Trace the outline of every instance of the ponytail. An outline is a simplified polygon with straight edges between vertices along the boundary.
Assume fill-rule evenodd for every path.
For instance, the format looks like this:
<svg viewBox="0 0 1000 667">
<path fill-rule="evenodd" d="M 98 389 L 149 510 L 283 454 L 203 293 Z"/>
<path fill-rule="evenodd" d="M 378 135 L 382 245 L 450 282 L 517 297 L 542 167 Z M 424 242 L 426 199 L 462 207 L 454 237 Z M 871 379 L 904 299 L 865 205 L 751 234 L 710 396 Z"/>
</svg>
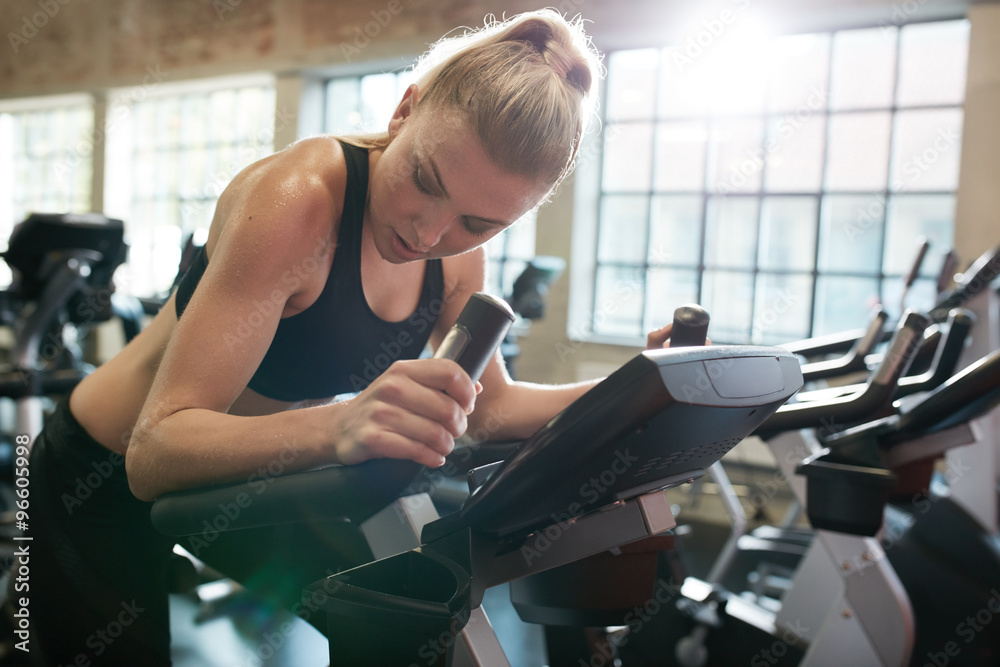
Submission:
<svg viewBox="0 0 1000 667">
<path fill-rule="evenodd" d="M 518 15 L 506 21 L 488 23 L 486 28 L 438 41 L 416 65 L 417 85 L 421 89 L 417 112 L 450 108 L 463 114 L 480 140 L 488 156 L 500 167 L 510 172 L 542 179 L 554 189 L 571 170 L 595 105 L 595 84 L 600 75 L 600 59 L 582 28 L 582 20 L 568 21 L 554 10 L 542 10 Z"/>
</svg>

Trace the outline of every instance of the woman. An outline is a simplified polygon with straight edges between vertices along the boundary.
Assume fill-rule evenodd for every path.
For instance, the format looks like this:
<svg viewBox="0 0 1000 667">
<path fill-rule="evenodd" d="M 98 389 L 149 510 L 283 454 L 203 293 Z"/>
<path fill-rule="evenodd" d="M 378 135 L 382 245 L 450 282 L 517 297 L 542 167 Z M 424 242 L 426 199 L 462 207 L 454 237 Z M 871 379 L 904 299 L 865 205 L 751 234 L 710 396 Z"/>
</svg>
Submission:
<svg viewBox="0 0 1000 667">
<path fill-rule="evenodd" d="M 436 347 L 472 293 L 483 289 L 486 260 L 482 244 L 544 201 L 572 167 L 591 107 L 599 63 L 580 27 L 549 10 L 527 14 L 436 45 L 422 61 L 418 82 L 407 89 L 383 135 L 342 140 L 326 137 L 308 139 L 246 168 L 221 195 L 204 251 L 167 304 L 135 340 L 81 383 L 48 423 L 32 452 L 32 653 L 48 664 L 169 664 L 166 564 L 172 544 L 149 526 L 149 501 L 169 491 L 249 478 L 279 459 L 285 472 L 391 456 L 438 467 L 466 429 L 475 430 L 490 414 L 510 415 L 491 432 L 495 438 L 525 438 L 583 392 L 587 385 L 547 387 L 510 382 L 498 357 L 492 360 L 477 387 L 452 360 L 417 359 L 426 342 Z M 325 575 L 338 555 L 348 565 L 365 556 L 331 530 L 329 534 L 262 536 L 244 533 L 220 541 L 198 556 L 283 601 L 293 600 L 303 584 Z M 396 361 L 369 384 L 371 361 L 380 354 Z M 98 485 L 78 485 L 97 469 L 111 471 Z M 353 399 L 331 403 L 331 397 L 361 389 Z M 316 540 L 323 548 L 310 550 L 301 540 Z M 324 561 L 306 562 L 318 550 Z"/>
</svg>

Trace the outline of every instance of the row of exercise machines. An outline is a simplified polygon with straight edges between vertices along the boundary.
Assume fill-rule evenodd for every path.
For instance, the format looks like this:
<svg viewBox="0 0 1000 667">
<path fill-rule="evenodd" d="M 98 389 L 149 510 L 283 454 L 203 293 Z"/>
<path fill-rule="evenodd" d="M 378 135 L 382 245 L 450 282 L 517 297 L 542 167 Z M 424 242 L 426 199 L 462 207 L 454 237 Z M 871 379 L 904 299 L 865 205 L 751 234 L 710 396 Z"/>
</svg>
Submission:
<svg viewBox="0 0 1000 667">
<path fill-rule="evenodd" d="M 285 523 L 340 520 L 356 524 L 368 539 L 375 561 L 313 584 L 324 593 L 331 664 L 409 664 L 509 665 L 480 606 L 486 588 L 510 581 L 521 618 L 550 625 L 629 626 L 636 610 L 652 599 L 656 573 L 648 564 L 676 522 L 663 490 L 711 474 L 723 490 L 728 486 L 719 459 L 750 434 L 760 435 L 770 446 L 815 530 L 797 534 L 788 526 L 770 536 L 775 552 L 801 545 L 801 560 L 782 589 L 780 607 L 727 591 L 720 585 L 726 571 L 754 535 L 742 535 L 739 501 L 730 497 L 735 530 L 705 582 L 689 578 L 671 596 L 670 613 L 657 614 L 658 622 L 686 623 L 694 630 L 676 648 L 680 664 L 726 664 L 712 647 L 742 623 L 781 640 L 786 654 L 806 664 L 904 665 L 949 647 L 923 619 L 923 596 L 938 597 L 957 576 L 971 597 L 951 596 L 957 609 L 974 615 L 1000 574 L 996 536 L 996 432 L 981 426 L 1000 396 L 1000 362 L 995 341 L 996 293 L 989 287 L 1000 266 L 1000 252 L 985 254 L 926 316 L 908 313 L 895 328 L 875 372 L 859 387 L 797 394 L 805 383 L 828 378 L 840 364 L 855 370 L 885 336 L 882 314 L 842 360 L 801 366 L 799 353 L 828 353 L 844 343 L 810 341 L 797 347 L 695 346 L 642 352 L 503 458 L 469 471 L 469 495 L 458 510 L 442 518 L 426 493 L 428 472 L 409 462 L 383 460 L 280 476 L 262 494 L 238 484 L 166 495 L 154 504 L 152 520 L 161 533 L 189 540 L 212 530 L 220 508 L 251 496 L 253 500 L 225 530 Z M 121 257 L 104 220 L 63 218 L 44 220 L 48 233 L 34 235 L 26 222 L 12 239 L 6 257 L 22 280 L 7 301 L 34 300 L 39 303 L 18 327 L 16 368 L 0 378 L 0 393 L 25 401 L 58 389 L 59 359 L 40 350 L 75 314 L 97 320 L 95 304 Z M 930 489 L 928 462 L 946 452 L 974 452 L 980 461 L 971 475 L 990 479 L 961 500 L 968 478 L 952 484 L 951 498 L 931 502 L 932 512 L 912 512 L 904 535 L 893 531 L 894 548 L 884 550 L 875 535 L 886 534 L 887 500 L 900 479 L 912 483 L 914 470 L 926 475 L 911 488 Z M 939 542 L 975 562 L 942 564 L 936 550 L 923 587 L 903 581 L 893 555 L 904 553 L 904 540 Z M 1000 656 L 990 633 L 980 633 L 963 656 Z M 18 235 L 38 246 L 29 253 L 15 243 Z M 487 458 L 498 449 L 481 445 L 473 458 Z M 607 664 L 608 655 L 591 654 L 588 664 Z M 907 374 L 921 359 L 929 359 L 923 372 Z M 678 331 L 684 330 L 690 311 L 679 313 Z M 974 320 L 960 306 L 981 311 Z M 743 647 L 744 661 L 758 651 Z M 604 597 L 586 592 L 603 587 Z"/>
</svg>

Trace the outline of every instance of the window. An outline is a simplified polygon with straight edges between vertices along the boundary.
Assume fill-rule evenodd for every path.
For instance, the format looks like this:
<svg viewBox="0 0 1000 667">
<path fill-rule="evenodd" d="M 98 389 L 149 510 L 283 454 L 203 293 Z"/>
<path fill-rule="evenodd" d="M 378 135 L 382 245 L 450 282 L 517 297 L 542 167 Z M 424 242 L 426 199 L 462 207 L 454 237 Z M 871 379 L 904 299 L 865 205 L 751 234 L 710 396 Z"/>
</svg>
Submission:
<svg viewBox="0 0 1000 667">
<path fill-rule="evenodd" d="M 5 246 L 14 226 L 32 212 L 62 212 L 83 213 L 91 211 L 93 110 L 89 97 L 44 101 L 45 107 L 29 99 L 20 104 L 26 108 L 0 112 L 0 245 Z M 9 267 L 0 262 L 0 284 L 7 285 L 11 279 Z"/>
<path fill-rule="evenodd" d="M 326 83 L 326 98 L 325 132 L 338 135 L 380 132 L 386 129 L 393 112 L 407 87 L 414 79 L 411 69 L 398 73 L 394 72 L 335 78 Z M 535 253 L 535 215 L 532 211 L 505 231 L 485 243 L 489 265 L 487 291 L 500 296 L 509 296 L 514 281 Z"/>
<path fill-rule="evenodd" d="M 577 206 L 588 201 L 598 216 L 593 240 L 580 246 L 589 272 L 570 323 L 580 337 L 632 343 L 671 319 L 673 309 L 686 302 L 701 302 L 711 312 L 713 341 L 775 343 L 862 326 L 875 302 L 898 316 L 902 278 L 917 248 L 916 236 L 924 235 L 933 245 L 909 299 L 916 306 L 932 304 L 935 276 L 951 244 L 961 136 L 968 28 L 965 20 L 784 37 L 757 44 L 721 40 L 697 52 L 685 47 L 620 51 L 609 55 L 603 132 L 591 172 L 600 194 L 590 199 L 577 194 Z"/>
<path fill-rule="evenodd" d="M 130 248 L 128 276 L 117 286 L 139 297 L 165 293 L 173 285 L 184 240 L 190 235 L 206 236 L 219 195 L 242 168 L 274 151 L 275 106 L 273 85 L 261 83 L 252 85 L 206 86 L 186 92 L 163 92 L 130 104 L 110 105 L 107 138 L 106 212 L 125 221 Z"/>
</svg>

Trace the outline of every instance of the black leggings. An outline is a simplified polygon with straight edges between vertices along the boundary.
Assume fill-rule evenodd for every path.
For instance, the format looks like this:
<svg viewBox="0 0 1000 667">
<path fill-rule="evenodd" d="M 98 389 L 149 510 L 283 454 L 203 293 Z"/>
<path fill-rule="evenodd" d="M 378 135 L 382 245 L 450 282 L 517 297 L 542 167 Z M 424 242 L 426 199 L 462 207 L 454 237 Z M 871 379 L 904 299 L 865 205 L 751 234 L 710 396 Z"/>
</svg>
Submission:
<svg viewBox="0 0 1000 667">
<path fill-rule="evenodd" d="M 156 533 L 149 520 L 150 504 L 136 499 L 129 490 L 123 458 L 95 442 L 72 415 L 66 399 L 58 407 L 33 445 L 30 468 L 29 552 L 30 590 L 13 594 L 28 598 L 31 620 L 31 657 L 36 664 L 169 665 L 168 563 L 175 540 Z M 302 598 L 302 587 L 334 572 L 364 562 L 372 557 L 358 531 L 347 524 L 317 525 L 292 524 L 268 529 L 250 529 L 221 534 L 210 540 L 185 538 L 177 542 L 217 570 L 236 579 L 275 606 L 281 606 L 316 624 L 320 620 L 315 601 Z M 268 626 L 260 628 L 262 642 L 276 630 Z"/>
</svg>

